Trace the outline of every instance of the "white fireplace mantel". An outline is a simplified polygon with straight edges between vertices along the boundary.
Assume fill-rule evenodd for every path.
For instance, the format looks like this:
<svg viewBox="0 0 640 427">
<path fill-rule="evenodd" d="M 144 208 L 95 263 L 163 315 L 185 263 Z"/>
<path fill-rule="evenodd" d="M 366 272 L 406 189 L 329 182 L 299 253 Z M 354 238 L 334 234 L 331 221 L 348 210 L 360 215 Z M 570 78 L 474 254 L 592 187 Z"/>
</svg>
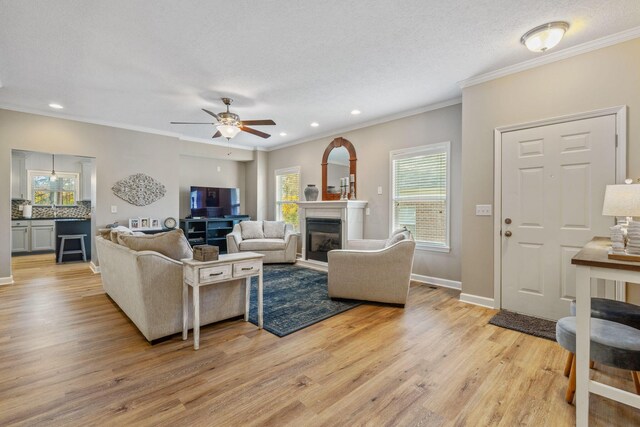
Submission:
<svg viewBox="0 0 640 427">
<path fill-rule="evenodd" d="M 335 201 L 305 201 L 297 202 L 299 208 L 300 230 L 302 241 L 302 259 L 306 261 L 306 242 L 307 238 L 306 227 L 306 218 L 335 218 L 341 220 L 341 247 L 346 249 L 348 240 L 363 239 L 364 231 L 364 211 L 368 201 L 356 200 L 337 200 Z"/>
</svg>

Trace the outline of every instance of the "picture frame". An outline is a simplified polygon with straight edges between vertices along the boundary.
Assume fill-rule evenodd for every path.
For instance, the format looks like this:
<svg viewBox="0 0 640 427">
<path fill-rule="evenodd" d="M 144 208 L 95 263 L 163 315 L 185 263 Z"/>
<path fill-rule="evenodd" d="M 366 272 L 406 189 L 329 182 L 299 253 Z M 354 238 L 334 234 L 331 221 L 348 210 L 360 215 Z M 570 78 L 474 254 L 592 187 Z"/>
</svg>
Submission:
<svg viewBox="0 0 640 427">
<path fill-rule="evenodd" d="M 150 218 L 146 217 L 142 218 L 139 218 L 139 228 L 147 229 L 150 225 Z"/>
<path fill-rule="evenodd" d="M 140 228 L 140 218 L 130 218 L 129 221 L 129 229 L 136 229 Z"/>
<path fill-rule="evenodd" d="M 150 221 L 150 228 L 155 229 L 159 229 L 161 228 L 160 224 L 160 220 L 156 218 L 152 218 Z"/>
</svg>

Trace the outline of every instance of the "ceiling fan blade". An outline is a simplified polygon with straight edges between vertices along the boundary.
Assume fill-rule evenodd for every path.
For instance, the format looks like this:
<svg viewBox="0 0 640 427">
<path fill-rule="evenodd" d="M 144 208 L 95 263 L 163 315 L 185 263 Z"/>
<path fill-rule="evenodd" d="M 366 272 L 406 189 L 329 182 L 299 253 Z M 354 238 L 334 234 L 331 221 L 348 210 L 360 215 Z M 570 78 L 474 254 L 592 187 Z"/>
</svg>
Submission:
<svg viewBox="0 0 640 427">
<path fill-rule="evenodd" d="M 243 125 L 240 128 L 242 131 L 253 134 L 262 138 L 268 138 L 272 135 L 250 128 Z"/>
<path fill-rule="evenodd" d="M 242 123 L 244 125 L 276 125 L 276 123 L 272 120 L 268 119 L 266 120 L 243 120 Z"/>
<path fill-rule="evenodd" d="M 170 124 L 205 124 L 212 125 L 215 123 L 205 122 L 170 122 Z"/>
<path fill-rule="evenodd" d="M 223 135 L 220 133 L 222 132 L 218 131 L 211 137 L 213 138 L 217 138 Z"/>
<path fill-rule="evenodd" d="M 220 120 L 217 114 L 214 113 L 210 111 L 203 108 L 202 110 L 208 114 L 212 116 L 217 120 L 219 121 Z"/>
</svg>

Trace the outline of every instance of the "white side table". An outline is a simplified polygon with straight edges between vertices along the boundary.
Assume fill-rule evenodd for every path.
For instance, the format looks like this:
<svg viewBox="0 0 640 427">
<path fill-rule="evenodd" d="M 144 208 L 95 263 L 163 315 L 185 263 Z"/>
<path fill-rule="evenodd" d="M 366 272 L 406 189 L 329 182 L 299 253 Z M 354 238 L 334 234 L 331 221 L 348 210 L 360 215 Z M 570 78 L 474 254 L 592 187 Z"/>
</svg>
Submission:
<svg viewBox="0 0 640 427">
<path fill-rule="evenodd" d="M 572 264 L 576 266 L 576 425 L 580 427 L 588 425 L 589 417 L 589 392 L 593 393 L 640 409 L 640 396 L 590 379 L 589 371 L 591 303 L 591 278 L 622 281 L 633 283 L 640 283 L 640 263 L 614 260 L 608 258 L 608 249 L 611 244 L 610 239 L 605 237 L 595 237 L 592 241 L 585 245 L 581 251 L 572 258 Z"/>
<path fill-rule="evenodd" d="M 200 323 L 200 308 L 199 297 L 200 287 L 218 284 L 244 278 L 245 282 L 245 309 L 244 320 L 249 321 L 251 277 L 258 276 L 258 326 L 261 330 L 263 326 L 263 254 L 249 252 L 239 253 L 220 255 L 218 260 L 201 262 L 193 259 L 182 259 L 183 267 L 183 340 L 187 340 L 188 334 L 189 306 L 189 286 L 193 287 L 193 308 L 194 318 L 193 322 L 194 338 L 194 350 L 199 349 Z"/>
</svg>

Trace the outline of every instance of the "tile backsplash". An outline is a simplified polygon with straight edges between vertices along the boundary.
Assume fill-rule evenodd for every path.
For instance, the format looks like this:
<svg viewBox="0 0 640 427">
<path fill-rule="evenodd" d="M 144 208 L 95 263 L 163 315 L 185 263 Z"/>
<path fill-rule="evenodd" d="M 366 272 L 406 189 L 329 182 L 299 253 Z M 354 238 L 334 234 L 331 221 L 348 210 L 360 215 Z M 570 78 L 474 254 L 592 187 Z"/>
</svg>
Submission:
<svg viewBox="0 0 640 427">
<path fill-rule="evenodd" d="M 90 218 L 91 214 L 91 201 L 78 201 L 76 206 L 64 207 L 56 207 L 56 214 L 50 206 L 34 206 L 32 212 L 32 218 L 51 218 L 55 217 L 64 218 Z M 11 213 L 12 219 L 23 219 L 22 212 L 19 210 L 19 206 L 31 203 L 27 200 L 13 199 L 11 205 Z"/>
</svg>

